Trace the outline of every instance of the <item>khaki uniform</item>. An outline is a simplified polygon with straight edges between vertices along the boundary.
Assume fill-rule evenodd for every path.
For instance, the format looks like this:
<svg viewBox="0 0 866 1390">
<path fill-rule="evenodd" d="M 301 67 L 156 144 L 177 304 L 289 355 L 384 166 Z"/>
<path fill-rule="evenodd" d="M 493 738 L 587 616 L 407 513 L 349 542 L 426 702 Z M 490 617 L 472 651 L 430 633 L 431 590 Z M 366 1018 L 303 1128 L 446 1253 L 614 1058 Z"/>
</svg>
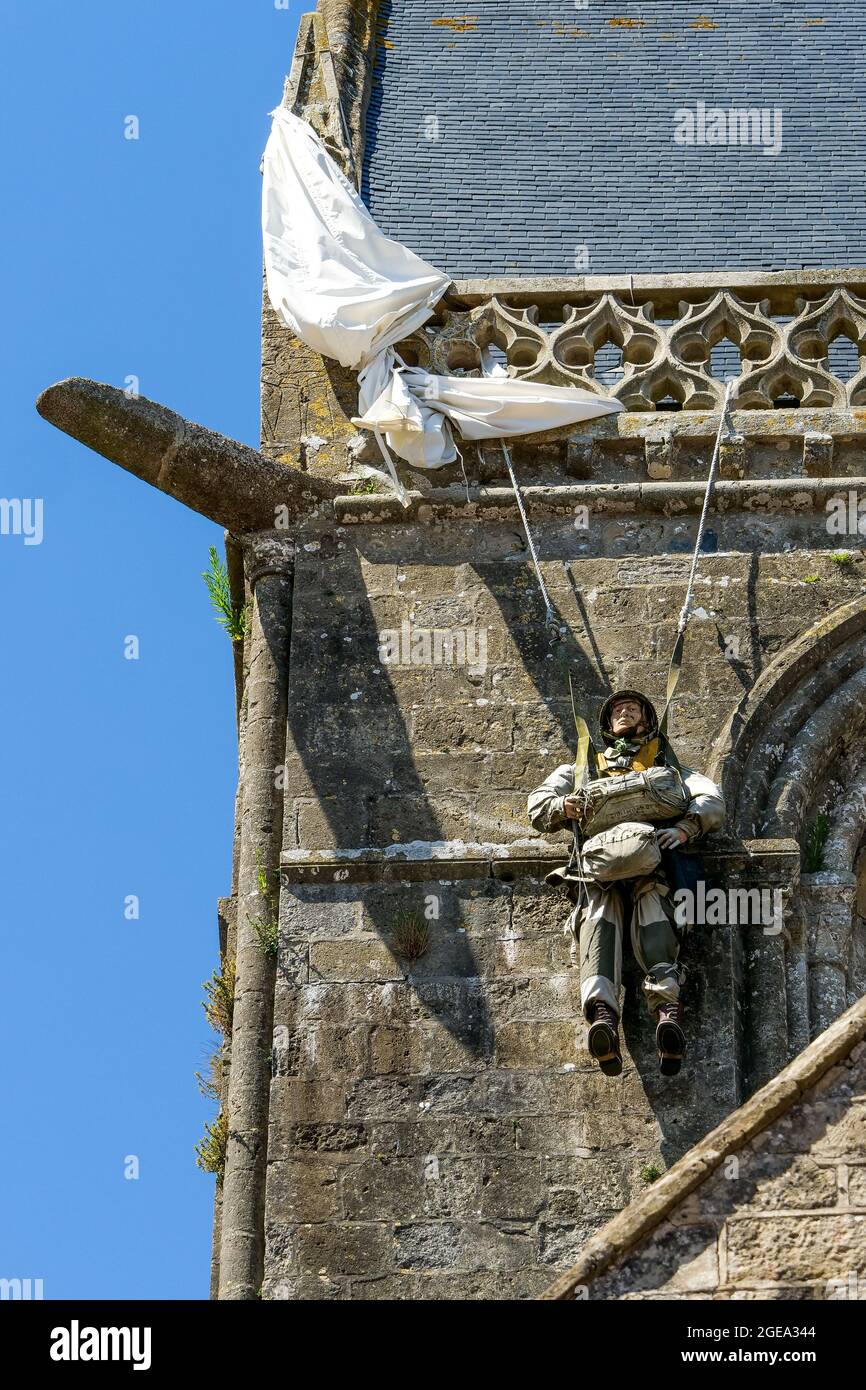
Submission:
<svg viewBox="0 0 866 1390">
<path fill-rule="evenodd" d="M 644 975 L 643 991 L 650 1013 L 654 1016 L 662 1003 L 676 1003 L 685 971 L 678 961 L 680 942 L 669 885 L 661 865 L 647 876 L 602 883 L 586 876 L 575 846 L 569 864 L 548 874 L 548 881 L 567 887 L 572 900 L 577 902 L 568 924 L 578 946 L 581 976 L 581 1006 L 588 1019 L 590 1003 L 603 1000 L 620 1015 L 623 929 L 628 915 L 631 947 Z M 575 765 L 566 763 L 557 768 L 528 798 L 528 816 L 535 830 L 546 833 L 574 827 L 564 813 L 564 799 L 575 792 Z M 683 766 L 682 777 L 691 799 L 684 814 L 674 823 L 690 840 L 722 826 L 726 808 L 719 788 L 709 779 Z M 609 766 L 605 752 L 599 755 L 599 776 L 615 776 L 618 772 L 641 771 L 652 765 L 659 746 L 655 737 L 642 744 L 629 766 Z M 583 785 L 590 779 L 584 772 Z"/>
</svg>

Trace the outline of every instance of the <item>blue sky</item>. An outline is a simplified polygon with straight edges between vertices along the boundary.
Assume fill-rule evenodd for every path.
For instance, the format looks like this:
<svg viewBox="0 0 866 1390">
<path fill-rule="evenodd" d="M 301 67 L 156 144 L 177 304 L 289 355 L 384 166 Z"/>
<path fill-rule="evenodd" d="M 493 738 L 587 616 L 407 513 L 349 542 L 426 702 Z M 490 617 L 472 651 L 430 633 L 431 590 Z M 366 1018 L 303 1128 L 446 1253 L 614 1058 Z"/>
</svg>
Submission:
<svg viewBox="0 0 866 1390">
<path fill-rule="evenodd" d="M 214 1108 L 199 1095 L 194 1078 L 212 1038 L 200 1007 L 201 984 L 217 963 L 216 899 L 229 891 L 236 752 L 230 642 L 210 614 L 201 572 L 221 531 L 55 430 L 36 415 L 33 400 L 52 381 L 78 374 L 121 386 L 136 375 L 141 392 L 218 431 L 257 444 L 260 294 L 259 160 L 293 50 L 301 4 L 278 10 L 272 0 L 142 0 L 138 3 L 2 0 L 4 206 L 3 304 L 8 355 L 2 374 L 4 443 L 0 497 L 43 500 L 42 544 L 25 545 L 23 535 L 0 535 L 0 574 L 6 617 L 0 689 L 4 797 L 0 815 L 3 1131 L 0 1149 L 0 1277 L 43 1278 L 45 1298 L 207 1298 L 213 1179 L 196 1169 L 193 1148 Z M 140 638 L 140 660 L 124 659 L 126 636 Z M 140 898 L 140 920 L 125 920 L 124 900 Z M 124 1179 L 124 1159 L 139 1157 L 139 1180 Z M 140 139 L 123 138 L 129 115 L 139 119 Z"/>
</svg>

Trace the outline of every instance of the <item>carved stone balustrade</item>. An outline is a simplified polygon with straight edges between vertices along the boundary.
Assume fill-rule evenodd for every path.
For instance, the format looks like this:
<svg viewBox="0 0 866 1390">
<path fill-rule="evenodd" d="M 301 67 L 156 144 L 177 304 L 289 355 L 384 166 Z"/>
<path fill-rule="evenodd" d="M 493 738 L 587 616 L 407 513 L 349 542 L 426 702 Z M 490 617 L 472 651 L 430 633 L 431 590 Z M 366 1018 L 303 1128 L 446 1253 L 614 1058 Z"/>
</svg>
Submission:
<svg viewBox="0 0 866 1390">
<path fill-rule="evenodd" d="M 734 376 L 732 403 L 735 410 L 771 410 L 775 408 L 844 409 L 866 406 L 866 268 L 827 271 L 733 272 L 697 275 L 552 277 L 457 281 L 432 321 L 400 346 L 405 359 L 439 373 L 480 373 L 482 349 L 493 348 L 514 377 L 560 385 L 576 385 L 617 397 L 628 411 L 715 410 L 721 402 L 727 377 Z M 621 353 L 621 365 L 611 370 L 611 361 Z"/>
</svg>

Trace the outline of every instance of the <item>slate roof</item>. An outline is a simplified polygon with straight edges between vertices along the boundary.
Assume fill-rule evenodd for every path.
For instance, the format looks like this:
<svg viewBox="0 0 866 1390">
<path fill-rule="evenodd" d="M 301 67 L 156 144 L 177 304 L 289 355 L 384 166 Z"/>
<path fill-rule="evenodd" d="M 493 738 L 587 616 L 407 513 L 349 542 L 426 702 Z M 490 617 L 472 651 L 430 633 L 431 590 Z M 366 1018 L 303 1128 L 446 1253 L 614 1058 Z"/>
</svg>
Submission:
<svg viewBox="0 0 866 1390">
<path fill-rule="evenodd" d="M 735 3 L 684 4 L 681 0 L 590 0 L 582 10 L 568 0 L 470 0 L 462 7 L 439 0 L 383 0 L 375 81 L 368 118 L 363 195 L 382 228 L 457 278 L 477 275 L 697 271 L 727 268 L 786 269 L 866 265 L 866 65 L 862 58 L 862 7 L 839 0 L 739 0 Z M 782 148 L 775 156 L 754 145 L 687 145 L 674 143 L 675 111 L 699 104 L 724 109 L 764 108 L 782 113 Z"/>
</svg>

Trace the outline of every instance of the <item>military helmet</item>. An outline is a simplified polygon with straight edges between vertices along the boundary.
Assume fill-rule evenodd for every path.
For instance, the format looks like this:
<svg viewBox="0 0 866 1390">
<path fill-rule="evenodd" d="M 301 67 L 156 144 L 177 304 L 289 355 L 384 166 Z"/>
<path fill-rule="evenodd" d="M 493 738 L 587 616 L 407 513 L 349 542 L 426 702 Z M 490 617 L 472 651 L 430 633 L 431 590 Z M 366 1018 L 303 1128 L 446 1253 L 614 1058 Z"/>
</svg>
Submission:
<svg viewBox="0 0 866 1390">
<path fill-rule="evenodd" d="M 610 724 L 613 705 L 619 701 L 630 699 L 638 702 L 644 711 L 644 721 L 647 727 L 646 732 L 642 737 L 646 740 L 656 736 L 658 732 L 658 717 L 652 702 L 642 692 L 632 689 L 625 688 L 614 691 L 605 701 L 599 713 L 599 729 L 602 736 L 606 741 L 614 739 Z"/>
</svg>

